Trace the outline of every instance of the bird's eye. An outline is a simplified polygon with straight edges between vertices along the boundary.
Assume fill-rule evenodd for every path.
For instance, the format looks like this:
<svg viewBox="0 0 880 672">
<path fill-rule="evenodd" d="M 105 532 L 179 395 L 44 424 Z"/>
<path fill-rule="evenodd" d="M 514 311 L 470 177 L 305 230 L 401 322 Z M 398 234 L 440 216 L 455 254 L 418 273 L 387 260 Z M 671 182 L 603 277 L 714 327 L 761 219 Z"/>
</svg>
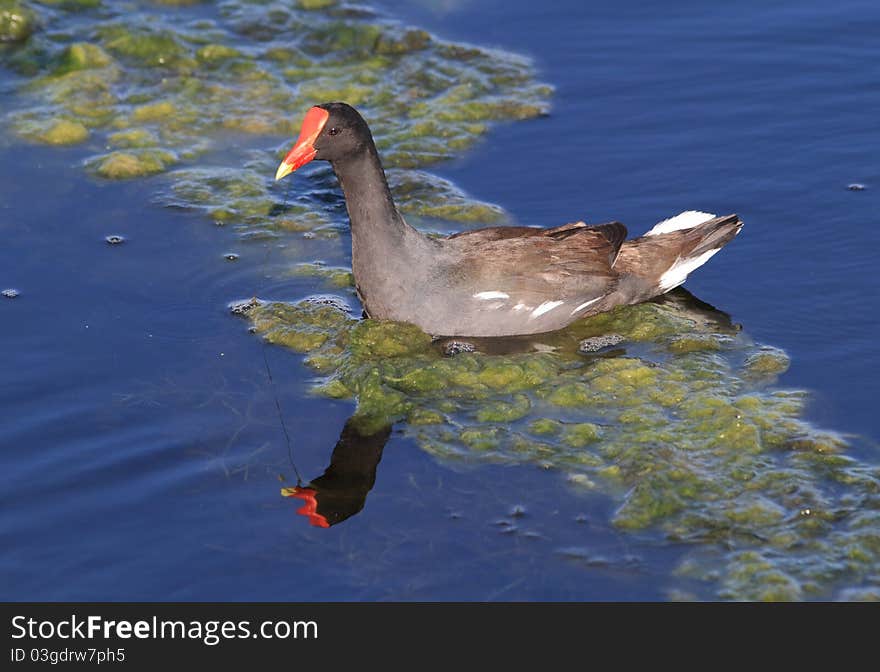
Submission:
<svg viewBox="0 0 880 672">
<path fill-rule="evenodd" d="M 332 127 L 329 131 L 329 135 L 333 136 L 338 134 L 339 133 L 339 129 L 336 127 Z"/>
</svg>

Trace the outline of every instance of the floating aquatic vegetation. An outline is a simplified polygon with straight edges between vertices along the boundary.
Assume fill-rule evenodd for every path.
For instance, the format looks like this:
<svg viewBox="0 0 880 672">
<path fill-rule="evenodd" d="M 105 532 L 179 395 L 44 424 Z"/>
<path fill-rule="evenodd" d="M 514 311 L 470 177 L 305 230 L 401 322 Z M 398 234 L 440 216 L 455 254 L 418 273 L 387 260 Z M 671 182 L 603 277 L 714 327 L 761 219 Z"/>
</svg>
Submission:
<svg viewBox="0 0 880 672">
<path fill-rule="evenodd" d="M 176 162 L 177 158 L 172 152 L 156 149 L 139 149 L 127 151 L 116 151 L 92 159 L 86 164 L 94 173 L 104 178 L 111 179 L 128 179 L 146 176 L 161 172 L 168 166 Z"/>
<path fill-rule="evenodd" d="M 25 122 L 18 126 L 17 131 L 28 138 L 50 145 L 68 145 L 81 143 L 88 139 L 89 131 L 82 123 L 64 118 L 60 118 L 44 124 L 29 124 Z"/>
<path fill-rule="evenodd" d="M 186 10 L 194 1 L 170 0 L 126 4 L 89 1 L 3 2 L 0 12 L 0 39 L 22 42 L 22 47 L 0 53 L 0 62 L 28 76 L 14 110 L 7 115 L 13 131 L 29 141 L 51 144 L 89 143 L 110 150 L 85 161 L 90 173 L 105 179 L 128 179 L 166 172 L 211 151 L 228 152 L 224 162 L 208 170 L 185 165 L 171 175 L 159 198 L 170 205 L 205 210 L 213 218 L 284 236 L 285 228 L 277 219 L 313 230 L 340 223 L 340 196 L 326 197 L 334 187 L 330 171 L 321 172 L 293 208 L 285 203 L 281 190 L 269 186 L 278 155 L 291 140 L 306 109 L 316 103 L 340 99 L 359 106 L 370 121 L 382 154 L 403 212 L 419 217 L 470 222 L 490 222 L 504 218 L 500 207 L 472 200 L 447 181 L 410 170 L 453 157 L 474 143 L 497 120 L 523 119 L 547 113 L 550 88 L 536 82 L 530 62 L 511 54 L 445 42 L 420 29 L 410 28 L 382 19 L 371 10 L 324 0 L 255 3 L 244 0 L 219 1 L 212 18 Z M 244 146 L 254 153 L 242 170 L 240 148 Z M 85 13 L 90 21 L 69 21 L 73 13 Z M 209 194 L 197 184 L 204 176 L 210 178 Z M 253 187 L 238 194 L 244 181 Z"/>
<path fill-rule="evenodd" d="M 322 376 L 314 392 L 331 397 L 358 399 L 353 423 L 366 433 L 398 421 L 423 449 L 444 461 L 531 463 L 558 470 L 571 487 L 610 496 L 619 503 L 612 524 L 631 533 L 657 535 L 693 546 L 677 574 L 715 586 L 717 596 L 735 599 L 793 599 L 829 595 L 835 587 L 874 579 L 880 555 L 880 473 L 846 456 L 847 445 L 841 437 L 815 429 L 803 419 L 805 395 L 768 386 L 789 361 L 780 351 L 757 345 L 723 319 L 712 320 L 677 294 L 668 300 L 617 309 L 552 334 L 520 339 L 502 355 L 463 351 L 452 357 L 412 325 L 354 320 L 341 308 L 316 299 L 295 303 L 255 302 L 247 314 L 255 330 L 269 341 L 306 354 L 306 363 Z M 581 341 L 610 333 L 624 339 L 613 356 L 578 352 Z"/>
<path fill-rule="evenodd" d="M 354 287 L 354 282 L 351 270 L 347 268 L 339 267 L 329 267 L 323 264 L 317 263 L 306 263 L 296 265 L 291 269 L 290 273 L 294 276 L 319 278 L 326 285 L 330 288 L 339 288 Z"/>
<path fill-rule="evenodd" d="M 390 170 L 388 174 L 389 183 L 401 211 L 406 215 L 410 214 L 424 218 L 452 221 L 459 223 L 476 223 L 481 224 L 500 221 L 505 218 L 505 213 L 498 205 L 477 201 L 469 197 L 451 182 L 422 171 L 406 170 Z"/>
<path fill-rule="evenodd" d="M 0 42 L 20 42 L 25 40 L 31 35 L 35 28 L 35 16 L 20 0 L 0 0 Z"/>
</svg>

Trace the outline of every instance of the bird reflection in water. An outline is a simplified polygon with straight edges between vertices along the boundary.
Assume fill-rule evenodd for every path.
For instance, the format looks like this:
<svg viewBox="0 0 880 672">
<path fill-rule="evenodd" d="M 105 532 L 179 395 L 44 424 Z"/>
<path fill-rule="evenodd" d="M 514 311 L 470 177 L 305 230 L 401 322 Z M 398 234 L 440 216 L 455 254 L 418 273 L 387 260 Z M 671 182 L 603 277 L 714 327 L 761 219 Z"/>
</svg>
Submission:
<svg viewBox="0 0 880 672">
<path fill-rule="evenodd" d="M 359 432 L 355 420 L 351 417 L 346 423 L 332 453 L 330 463 L 322 475 L 305 485 L 282 488 L 281 494 L 285 497 L 301 500 L 303 505 L 296 512 L 307 518 L 312 526 L 326 528 L 344 521 L 360 512 L 365 506 L 366 498 L 375 483 L 377 468 L 392 431 L 390 424 L 371 435 Z M 698 329 L 727 333 L 739 331 L 740 325 L 733 323 L 729 315 L 700 300 L 682 287 L 653 300 L 669 307 L 682 317 L 690 319 Z M 465 340 L 469 350 L 475 350 L 488 355 L 506 355 L 519 352 L 542 351 L 547 348 L 541 341 L 542 335 L 500 338 L 454 339 L 457 344 Z M 618 356 L 627 354 L 625 344 L 621 347 L 597 356 Z M 438 339 L 435 343 L 440 350 L 448 349 L 450 339 Z"/>
<path fill-rule="evenodd" d="M 391 426 L 384 427 L 377 432 L 367 435 L 360 433 L 351 418 L 346 424 L 332 453 L 330 463 L 323 474 L 304 486 L 282 488 L 282 496 L 303 500 L 303 505 L 296 512 L 308 518 L 311 525 L 325 528 L 339 523 L 358 513 L 363 509 L 367 495 L 375 483 L 376 471 L 386 444 L 391 434 Z"/>
</svg>

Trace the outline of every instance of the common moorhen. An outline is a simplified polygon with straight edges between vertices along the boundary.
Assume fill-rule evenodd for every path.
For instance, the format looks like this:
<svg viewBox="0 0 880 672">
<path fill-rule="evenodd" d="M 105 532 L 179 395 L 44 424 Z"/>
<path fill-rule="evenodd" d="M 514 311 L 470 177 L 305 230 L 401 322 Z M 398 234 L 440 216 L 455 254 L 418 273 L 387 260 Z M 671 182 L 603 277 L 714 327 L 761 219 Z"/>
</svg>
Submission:
<svg viewBox="0 0 880 672">
<path fill-rule="evenodd" d="M 627 228 L 619 222 L 588 225 L 580 221 L 549 229 L 526 227 L 493 227 L 459 233 L 443 238 L 430 238 L 408 225 L 395 207 L 369 127 L 354 107 L 336 101 L 312 107 L 306 113 L 298 140 L 279 166 L 275 178 L 280 179 L 314 159 L 330 161 L 344 194 L 352 230 L 352 265 L 357 292 L 369 317 L 413 323 L 434 336 L 498 336 L 539 333 L 557 330 L 578 319 L 620 306 L 644 301 L 682 285 L 691 271 L 705 263 L 740 231 L 742 223 L 736 215 L 718 216 L 690 210 L 656 225 L 646 235 L 626 242 Z"/>
</svg>

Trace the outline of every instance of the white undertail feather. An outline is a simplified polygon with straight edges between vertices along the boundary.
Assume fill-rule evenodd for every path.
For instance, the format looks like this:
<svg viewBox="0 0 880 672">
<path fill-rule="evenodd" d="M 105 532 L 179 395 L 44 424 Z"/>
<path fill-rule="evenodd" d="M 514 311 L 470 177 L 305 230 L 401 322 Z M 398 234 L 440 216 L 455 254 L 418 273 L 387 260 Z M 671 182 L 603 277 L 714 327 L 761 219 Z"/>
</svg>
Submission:
<svg viewBox="0 0 880 672">
<path fill-rule="evenodd" d="M 684 283 L 690 273 L 705 263 L 722 248 L 711 249 L 695 257 L 679 259 L 660 277 L 659 283 L 659 287 L 662 292 L 666 292 L 679 286 Z"/>
<path fill-rule="evenodd" d="M 692 228 L 714 218 L 714 214 L 697 211 L 686 211 L 674 217 L 665 220 L 657 224 L 649 231 L 645 235 L 650 236 L 668 233 L 674 231 Z"/>
</svg>

